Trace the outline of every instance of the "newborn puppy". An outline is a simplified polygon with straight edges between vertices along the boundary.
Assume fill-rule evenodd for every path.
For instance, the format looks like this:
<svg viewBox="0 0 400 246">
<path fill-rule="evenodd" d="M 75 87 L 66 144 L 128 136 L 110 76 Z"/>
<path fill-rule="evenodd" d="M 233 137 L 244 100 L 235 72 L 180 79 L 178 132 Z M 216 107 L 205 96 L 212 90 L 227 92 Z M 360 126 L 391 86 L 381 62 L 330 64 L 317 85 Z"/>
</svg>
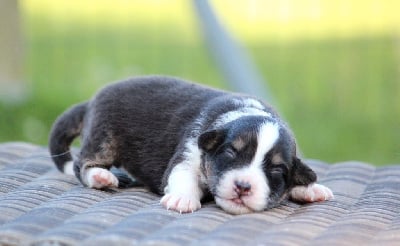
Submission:
<svg viewBox="0 0 400 246">
<path fill-rule="evenodd" d="M 296 156 L 296 145 L 294 137 L 286 125 L 272 108 L 261 101 L 250 96 L 226 92 L 205 87 L 174 78 L 157 76 L 130 79 L 110 85 L 101 90 L 92 100 L 74 106 L 62 114 L 55 122 L 50 135 L 49 146 L 52 157 L 59 170 L 69 174 L 74 174 L 86 186 L 99 189 L 109 187 L 118 187 L 119 182 L 116 176 L 109 170 L 112 166 L 123 169 L 153 192 L 162 195 L 161 204 L 165 207 L 182 213 L 195 211 L 201 207 L 201 199 L 211 194 L 217 205 L 229 213 L 238 214 L 260 211 L 275 206 L 289 195 L 294 201 L 309 202 L 328 200 L 334 196 L 328 187 L 316 184 L 317 175 Z M 68 151 L 74 138 L 81 135 L 81 150 L 74 160 Z"/>
</svg>

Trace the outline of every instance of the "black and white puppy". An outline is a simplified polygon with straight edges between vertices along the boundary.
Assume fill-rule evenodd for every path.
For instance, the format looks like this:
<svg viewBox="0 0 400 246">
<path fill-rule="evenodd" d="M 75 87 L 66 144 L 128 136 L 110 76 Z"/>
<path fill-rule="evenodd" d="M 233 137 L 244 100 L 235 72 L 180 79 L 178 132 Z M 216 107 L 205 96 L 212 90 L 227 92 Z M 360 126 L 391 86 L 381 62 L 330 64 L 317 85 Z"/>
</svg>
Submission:
<svg viewBox="0 0 400 246">
<path fill-rule="evenodd" d="M 234 214 L 240 214 L 259 211 L 275 206 L 289 195 L 294 201 L 309 202 L 328 200 L 334 196 L 329 188 L 315 183 L 317 178 L 315 173 L 297 157 L 295 139 L 286 125 L 272 108 L 261 101 L 249 96 L 212 89 L 171 77 L 150 76 L 130 79 L 110 85 L 101 90 L 92 100 L 74 106 L 62 114 L 53 125 L 49 141 L 50 153 L 59 170 L 69 174 L 74 174 L 86 186 L 93 188 L 117 187 L 119 182 L 116 176 L 109 170 L 112 166 L 123 169 L 153 192 L 162 195 L 161 203 L 164 207 L 181 212 L 193 212 L 201 207 L 200 200 L 208 194 L 212 195 L 218 205 L 227 212 Z M 74 160 L 68 151 L 74 138 L 81 135 L 81 147 L 79 155 Z"/>
</svg>

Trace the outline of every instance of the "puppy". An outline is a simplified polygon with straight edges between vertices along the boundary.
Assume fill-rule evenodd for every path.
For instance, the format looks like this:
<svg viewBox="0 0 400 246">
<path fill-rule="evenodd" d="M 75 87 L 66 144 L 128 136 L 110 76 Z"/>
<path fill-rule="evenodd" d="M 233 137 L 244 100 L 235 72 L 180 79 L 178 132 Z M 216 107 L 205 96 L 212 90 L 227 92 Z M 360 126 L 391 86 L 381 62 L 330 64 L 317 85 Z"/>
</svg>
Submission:
<svg viewBox="0 0 400 246">
<path fill-rule="evenodd" d="M 118 187 L 119 182 L 116 176 L 109 170 L 112 166 L 123 169 L 153 192 L 162 195 L 161 203 L 164 207 L 183 213 L 200 209 L 202 198 L 211 195 L 222 209 L 233 214 L 240 214 L 261 211 L 275 206 L 289 195 L 294 201 L 309 202 L 328 200 L 334 196 L 329 188 L 315 183 L 317 178 L 315 173 L 297 157 L 295 140 L 290 130 L 273 109 L 261 101 L 249 96 L 212 89 L 171 77 L 150 76 L 130 79 L 107 86 L 89 101 L 73 106 L 59 117 L 53 125 L 49 141 L 50 152 L 57 167 L 63 172 L 75 175 L 85 186 L 98 189 L 110 187 Z M 81 135 L 81 148 L 79 154 L 73 160 L 69 150 L 72 140 Z"/>
</svg>

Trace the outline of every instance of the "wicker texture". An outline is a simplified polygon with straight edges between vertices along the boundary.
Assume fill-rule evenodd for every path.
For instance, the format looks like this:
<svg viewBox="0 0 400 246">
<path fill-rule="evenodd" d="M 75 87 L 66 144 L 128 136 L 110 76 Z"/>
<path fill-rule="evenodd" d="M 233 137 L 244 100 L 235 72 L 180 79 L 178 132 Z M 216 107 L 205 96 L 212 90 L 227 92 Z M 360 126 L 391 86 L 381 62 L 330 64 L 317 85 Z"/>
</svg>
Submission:
<svg viewBox="0 0 400 246">
<path fill-rule="evenodd" d="M 318 173 L 319 182 L 333 189 L 335 197 L 333 201 L 303 205 L 287 202 L 276 208 L 264 212 L 236 216 L 228 214 L 220 209 L 213 203 L 205 204 L 197 213 L 181 214 L 166 210 L 159 205 L 159 197 L 141 188 L 134 188 L 104 191 L 85 188 L 73 177 L 61 174 L 55 168 L 45 148 L 23 143 L 6 143 L 0 145 L 0 245 L 7 245 L 128 245 L 339 245 L 395 245 L 400 243 L 400 165 L 377 167 L 354 161 L 329 165 L 323 162 L 310 160 L 308 164 Z"/>
</svg>

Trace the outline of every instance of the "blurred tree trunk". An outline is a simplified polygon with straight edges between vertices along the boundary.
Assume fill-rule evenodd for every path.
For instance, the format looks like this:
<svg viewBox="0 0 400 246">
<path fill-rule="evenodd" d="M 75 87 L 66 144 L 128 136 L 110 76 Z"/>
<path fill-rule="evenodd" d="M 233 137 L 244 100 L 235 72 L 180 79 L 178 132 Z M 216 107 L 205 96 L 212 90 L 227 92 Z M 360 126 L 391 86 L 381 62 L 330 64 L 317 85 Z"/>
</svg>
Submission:
<svg viewBox="0 0 400 246">
<path fill-rule="evenodd" d="M 18 102 L 24 99 L 26 88 L 24 85 L 22 75 L 22 53 L 23 55 L 22 38 L 20 24 L 18 4 L 18 0 L 0 0 L 0 100 L 4 102 Z"/>
</svg>

